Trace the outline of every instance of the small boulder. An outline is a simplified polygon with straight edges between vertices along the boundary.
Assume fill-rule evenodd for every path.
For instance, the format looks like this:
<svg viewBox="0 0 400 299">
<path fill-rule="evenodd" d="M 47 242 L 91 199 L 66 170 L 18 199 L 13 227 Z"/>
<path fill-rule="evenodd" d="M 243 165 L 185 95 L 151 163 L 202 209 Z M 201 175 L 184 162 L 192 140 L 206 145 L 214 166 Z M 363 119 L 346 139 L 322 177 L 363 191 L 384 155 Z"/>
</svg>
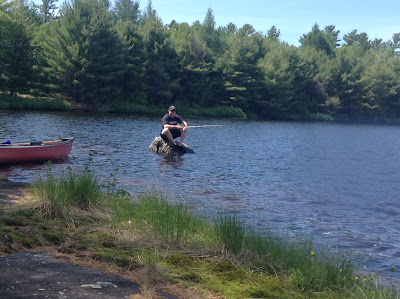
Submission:
<svg viewBox="0 0 400 299">
<path fill-rule="evenodd" d="M 152 143 L 150 144 L 149 149 L 151 152 L 162 155 L 182 154 L 187 153 L 194 153 L 193 149 L 192 149 L 185 144 L 184 144 L 180 147 L 176 145 L 174 145 L 169 142 L 168 143 L 164 141 L 161 137 L 156 137 Z"/>
</svg>

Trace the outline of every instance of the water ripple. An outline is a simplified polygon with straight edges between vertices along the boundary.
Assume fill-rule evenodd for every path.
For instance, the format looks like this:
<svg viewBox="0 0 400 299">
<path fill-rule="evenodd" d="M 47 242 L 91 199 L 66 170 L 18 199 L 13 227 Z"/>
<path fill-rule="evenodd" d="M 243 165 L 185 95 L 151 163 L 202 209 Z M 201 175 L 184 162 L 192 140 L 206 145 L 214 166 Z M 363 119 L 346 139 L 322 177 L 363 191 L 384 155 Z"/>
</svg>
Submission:
<svg viewBox="0 0 400 299">
<path fill-rule="evenodd" d="M 127 116 L 58 113 L 0 112 L 2 139 L 16 141 L 48 139 L 71 136 L 76 138 L 69 160 L 51 166 L 54 173 L 65 172 L 69 166 L 74 169 L 89 167 L 106 179 L 115 172 L 121 186 L 132 193 L 141 193 L 154 187 L 166 191 L 170 196 L 183 197 L 190 206 L 210 215 L 221 209 L 237 212 L 249 225 L 281 231 L 290 231 L 293 235 L 304 234 L 312 236 L 316 241 L 328 244 L 333 247 L 348 248 L 367 255 L 366 268 L 382 274 L 393 275 L 387 271 L 393 265 L 400 269 L 400 208 L 398 202 L 400 186 L 400 127 L 384 126 L 216 120 L 206 120 L 222 127 L 190 129 L 185 141 L 195 150 L 196 154 L 163 158 L 148 151 L 148 146 L 160 131 L 160 119 L 142 118 Z M 47 167 L 42 164 L 28 164 L 21 166 L 0 166 L 0 175 L 7 175 L 12 180 L 30 182 L 47 171 Z M 190 125 L 206 124 L 205 120 L 187 119 Z"/>
</svg>

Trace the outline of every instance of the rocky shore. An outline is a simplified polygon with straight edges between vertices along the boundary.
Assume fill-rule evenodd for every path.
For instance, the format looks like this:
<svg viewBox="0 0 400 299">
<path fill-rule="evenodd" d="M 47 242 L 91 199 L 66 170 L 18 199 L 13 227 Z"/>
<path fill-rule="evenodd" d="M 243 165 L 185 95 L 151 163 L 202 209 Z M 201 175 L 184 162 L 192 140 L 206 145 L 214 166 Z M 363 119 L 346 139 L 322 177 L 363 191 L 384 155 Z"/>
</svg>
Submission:
<svg viewBox="0 0 400 299">
<path fill-rule="evenodd" d="M 0 253 L 0 294 L 1 299 L 22 298 L 59 298 L 114 299 L 129 298 L 127 299 L 144 298 L 139 284 L 130 279 L 97 270 L 95 265 L 81 265 L 77 263 L 70 264 L 74 257 L 59 252 L 56 248 L 38 248 L 23 252 L 14 252 L 10 254 Z M 31 196 L 28 183 L 12 182 L 2 178 L 0 182 L 0 212 L 2 208 L 22 200 L 29 200 Z M 153 294 L 154 298 L 182 298 L 161 290 L 156 290 Z M 1 235 L 0 242 L 6 241 L 6 235 Z"/>
</svg>

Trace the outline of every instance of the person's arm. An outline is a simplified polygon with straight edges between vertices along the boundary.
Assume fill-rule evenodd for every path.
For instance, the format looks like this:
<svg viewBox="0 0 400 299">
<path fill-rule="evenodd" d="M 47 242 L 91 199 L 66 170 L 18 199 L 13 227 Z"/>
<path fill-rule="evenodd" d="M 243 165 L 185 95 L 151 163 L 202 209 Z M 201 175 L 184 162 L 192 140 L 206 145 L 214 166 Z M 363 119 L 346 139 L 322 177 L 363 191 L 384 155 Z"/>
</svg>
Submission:
<svg viewBox="0 0 400 299">
<path fill-rule="evenodd" d="M 167 121 L 165 121 L 166 123 L 162 126 L 165 128 L 172 129 L 177 129 L 183 131 L 184 128 L 186 131 L 187 128 L 184 127 L 187 127 L 188 125 L 186 121 L 185 121 L 180 117 L 179 116 L 178 123 L 179 124 L 173 125 L 168 124 Z M 183 125 L 180 125 L 181 124 Z"/>
<path fill-rule="evenodd" d="M 163 128 L 164 126 L 164 128 L 173 129 L 182 129 L 182 126 L 178 124 L 176 125 L 164 124 Z"/>
<path fill-rule="evenodd" d="M 182 120 L 182 125 L 184 126 L 181 127 L 181 131 L 184 132 L 186 132 L 188 129 L 188 125 L 186 121 Z"/>
<path fill-rule="evenodd" d="M 182 127 L 178 125 L 172 125 L 168 124 L 168 115 L 167 115 L 165 116 L 164 116 L 162 120 L 163 128 L 164 130 L 164 128 L 171 129 L 179 129 Z"/>
</svg>

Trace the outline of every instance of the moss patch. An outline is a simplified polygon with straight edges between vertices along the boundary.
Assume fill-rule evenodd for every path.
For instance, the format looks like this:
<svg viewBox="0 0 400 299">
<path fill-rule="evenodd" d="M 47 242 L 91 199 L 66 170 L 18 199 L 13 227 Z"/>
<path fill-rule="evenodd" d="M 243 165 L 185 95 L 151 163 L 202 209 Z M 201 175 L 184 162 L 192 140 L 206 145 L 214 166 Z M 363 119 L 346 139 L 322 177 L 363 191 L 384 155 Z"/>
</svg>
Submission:
<svg viewBox="0 0 400 299">
<path fill-rule="evenodd" d="M 115 247 L 116 241 L 116 237 L 112 234 L 107 232 L 99 231 L 91 231 L 87 232 L 87 230 L 82 230 L 82 231 L 75 234 L 74 238 L 78 240 L 79 242 L 79 246 L 83 248 L 94 247 L 92 246 L 101 247 Z"/>
<path fill-rule="evenodd" d="M 64 235 L 62 232 L 44 231 L 42 233 L 44 238 L 50 242 L 55 245 L 60 245 L 64 240 Z"/>
<path fill-rule="evenodd" d="M 196 258 L 192 258 L 185 255 L 177 254 L 168 256 L 161 262 L 162 266 L 168 271 L 168 275 L 171 280 L 175 281 L 187 286 L 210 290 L 224 296 L 231 298 L 292 298 L 292 294 L 288 294 L 278 277 L 265 275 L 261 273 L 251 273 L 246 271 L 227 260 L 223 260 L 214 262 L 209 260 L 204 260 Z"/>
<path fill-rule="evenodd" d="M 95 255 L 97 259 L 107 262 L 115 264 L 120 267 L 126 268 L 130 268 L 133 264 L 138 264 L 134 261 L 134 257 L 127 251 L 122 249 L 114 248 L 97 248 L 99 249 L 95 250 Z"/>
</svg>

